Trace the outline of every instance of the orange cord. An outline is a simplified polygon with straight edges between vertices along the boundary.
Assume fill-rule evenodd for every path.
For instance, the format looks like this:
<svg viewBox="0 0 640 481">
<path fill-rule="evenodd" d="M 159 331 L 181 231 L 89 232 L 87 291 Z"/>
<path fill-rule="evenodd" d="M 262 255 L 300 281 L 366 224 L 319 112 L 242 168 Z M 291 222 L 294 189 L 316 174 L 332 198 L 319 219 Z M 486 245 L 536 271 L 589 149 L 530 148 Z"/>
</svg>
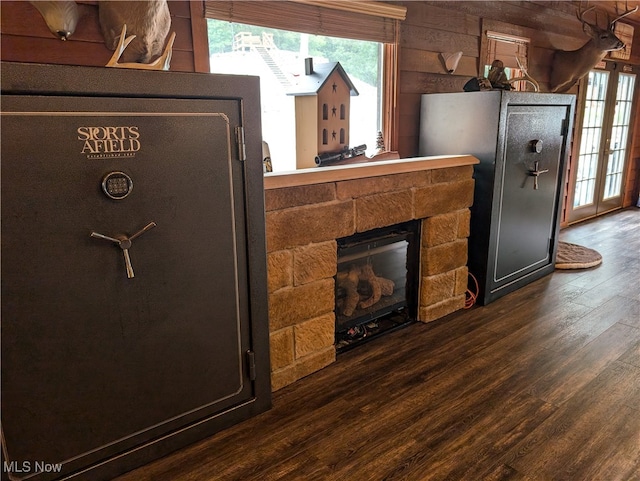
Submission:
<svg viewBox="0 0 640 481">
<path fill-rule="evenodd" d="M 466 292 L 466 297 L 465 302 L 464 309 L 468 309 L 474 306 L 476 302 L 477 298 L 479 294 L 479 287 L 478 282 L 471 272 L 467 274 L 473 279 L 475 286 L 475 292 L 468 288 Z"/>
</svg>

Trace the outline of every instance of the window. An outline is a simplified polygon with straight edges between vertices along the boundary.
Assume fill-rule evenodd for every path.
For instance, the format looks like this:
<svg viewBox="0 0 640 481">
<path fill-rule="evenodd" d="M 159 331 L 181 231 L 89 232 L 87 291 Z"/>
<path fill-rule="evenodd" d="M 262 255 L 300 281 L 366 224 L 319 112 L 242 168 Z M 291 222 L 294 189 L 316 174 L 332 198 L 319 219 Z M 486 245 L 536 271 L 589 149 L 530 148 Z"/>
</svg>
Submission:
<svg viewBox="0 0 640 481">
<path fill-rule="evenodd" d="M 315 65 L 327 62 L 339 62 L 360 94 L 350 98 L 350 140 L 356 145 L 365 144 L 374 151 L 377 132 L 381 130 L 381 74 L 380 70 L 382 47 L 381 43 L 313 35 L 209 19 L 210 53 L 210 72 L 218 73 L 256 75 L 260 77 L 262 110 L 263 139 L 269 144 L 274 171 L 292 170 L 296 168 L 295 149 L 295 114 L 294 97 L 287 95 L 304 71 L 304 58 L 312 57 Z M 329 116 L 329 105 L 322 104 L 322 118 L 327 120 Z M 340 118 L 345 120 L 345 105 L 340 105 Z"/>
<path fill-rule="evenodd" d="M 634 29 L 632 25 L 616 22 L 614 28 L 614 33 L 618 39 L 620 39 L 625 45 L 623 49 L 609 52 L 609 57 L 619 59 L 626 60 L 630 59 L 631 53 L 631 48 L 633 43 Z"/>
<path fill-rule="evenodd" d="M 263 1 L 257 2 L 205 0 L 205 15 L 209 20 L 209 37 L 212 72 L 259 75 L 261 79 L 263 137 L 270 147 L 274 172 L 295 169 L 295 128 L 294 97 L 285 95 L 289 84 L 295 83 L 297 76 L 304 72 L 304 57 L 313 57 L 314 65 L 324 62 L 339 62 L 360 95 L 350 97 L 350 108 L 343 114 L 350 120 L 350 132 L 344 136 L 354 145 L 366 144 L 371 151 L 375 149 L 377 132 L 383 130 L 387 146 L 392 146 L 395 109 L 397 55 L 396 51 L 399 22 L 406 14 L 406 8 L 388 3 L 368 1 L 348 2 L 328 0 Z M 336 112 L 329 106 L 333 116 Z"/>
<path fill-rule="evenodd" d="M 489 77 L 489 72 L 493 61 L 498 60 L 502 61 L 507 79 L 512 80 L 523 76 L 524 72 L 520 67 L 521 64 L 525 70 L 528 68 L 528 54 L 530 39 L 491 31 L 486 31 L 487 41 L 486 43 L 487 49 L 485 60 L 484 73 L 484 77 Z M 512 84 L 514 90 L 519 91 L 527 90 L 526 82 L 521 81 Z"/>
<path fill-rule="evenodd" d="M 633 71 L 634 67 L 607 61 L 603 69 L 592 70 L 581 83 L 579 104 L 582 110 L 577 113 L 578 123 L 576 129 L 577 136 L 574 142 L 574 151 L 569 168 L 571 191 L 573 195 L 573 202 L 568 203 L 567 222 L 572 223 L 603 214 L 623 206 L 625 194 L 625 175 L 629 170 L 631 140 L 633 128 L 634 95 L 636 75 Z"/>
</svg>

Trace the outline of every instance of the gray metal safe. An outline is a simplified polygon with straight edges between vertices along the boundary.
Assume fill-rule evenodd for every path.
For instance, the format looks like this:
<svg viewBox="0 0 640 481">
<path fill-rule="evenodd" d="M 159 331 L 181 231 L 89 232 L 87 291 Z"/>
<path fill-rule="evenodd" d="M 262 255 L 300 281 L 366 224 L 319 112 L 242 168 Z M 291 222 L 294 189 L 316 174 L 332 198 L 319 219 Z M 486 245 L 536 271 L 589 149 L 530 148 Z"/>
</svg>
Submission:
<svg viewBox="0 0 640 481">
<path fill-rule="evenodd" d="M 419 155 L 472 154 L 481 161 L 474 169 L 475 189 L 471 216 L 468 267 L 480 284 L 479 302 L 486 304 L 553 271 L 555 266 L 565 166 L 569 151 L 575 103 L 575 97 L 570 95 L 497 91 L 422 95 Z"/>
<path fill-rule="evenodd" d="M 11 479 L 108 479 L 271 407 L 259 95 L 258 78 L 45 65 L 2 63 L 2 387 L 3 477 Z"/>
</svg>

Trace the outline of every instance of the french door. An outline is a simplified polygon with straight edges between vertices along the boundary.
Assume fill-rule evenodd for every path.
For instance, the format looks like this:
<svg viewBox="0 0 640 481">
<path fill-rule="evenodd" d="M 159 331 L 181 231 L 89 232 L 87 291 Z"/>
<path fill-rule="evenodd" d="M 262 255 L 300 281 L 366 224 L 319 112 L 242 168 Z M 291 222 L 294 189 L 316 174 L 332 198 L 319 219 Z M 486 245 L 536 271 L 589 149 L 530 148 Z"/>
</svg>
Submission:
<svg viewBox="0 0 640 481">
<path fill-rule="evenodd" d="M 622 207 L 626 166 L 629 155 L 630 135 L 633 125 L 633 98 L 636 76 L 629 67 L 612 64 L 601 70 L 594 70 L 590 72 L 581 93 L 583 109 L 581 120 L 579 124 L 578 154 L 572 162 L 569 202 L 568 222 L 572 223 Z"/>
</svg>

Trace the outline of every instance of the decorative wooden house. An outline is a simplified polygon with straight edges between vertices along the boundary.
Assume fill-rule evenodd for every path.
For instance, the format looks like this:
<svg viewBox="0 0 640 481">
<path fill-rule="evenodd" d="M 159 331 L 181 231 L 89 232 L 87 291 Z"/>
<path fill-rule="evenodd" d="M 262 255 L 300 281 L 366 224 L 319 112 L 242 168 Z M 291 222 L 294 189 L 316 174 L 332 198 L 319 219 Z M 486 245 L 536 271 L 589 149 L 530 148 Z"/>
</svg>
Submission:
<svg viewBox="0 0 640 481">
<path fill-rule="evenodd" d="M 357 90 L 342 67 L 339 62 L 324 63 L 314 66 L 312 58 L 306 58 L 305 63 L 305 74 L 301 77 L 297 86 L 287 94 L 295 96 L 296 136 L 296 162 L 297 168 L 316 167 L 315 158 L 319 153 L 338 152 L 349 146 L 349 128 L 350 96 L 358 95 Z"/>
</svg>

